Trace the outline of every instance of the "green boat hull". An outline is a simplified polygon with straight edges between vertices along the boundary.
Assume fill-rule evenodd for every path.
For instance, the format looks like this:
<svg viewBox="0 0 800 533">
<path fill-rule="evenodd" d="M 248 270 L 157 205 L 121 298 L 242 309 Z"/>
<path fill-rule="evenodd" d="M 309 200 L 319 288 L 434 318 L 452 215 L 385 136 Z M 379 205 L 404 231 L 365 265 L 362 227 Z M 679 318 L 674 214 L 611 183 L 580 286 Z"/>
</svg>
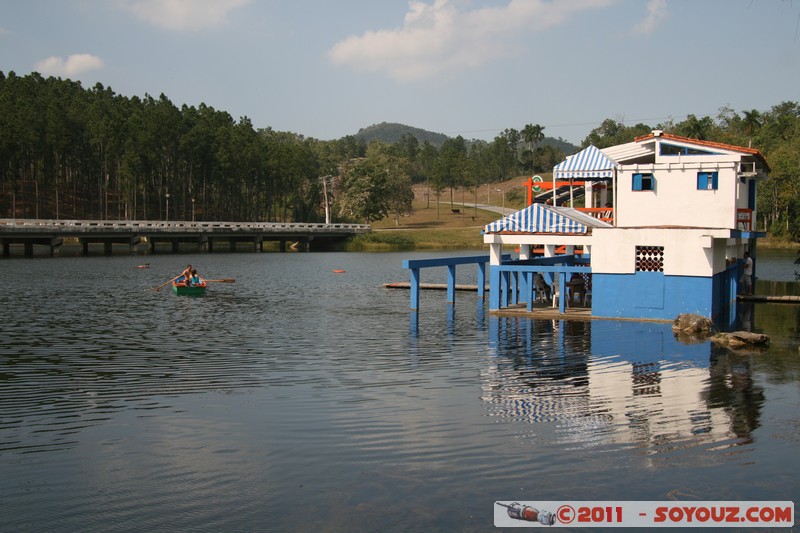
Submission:
<svg viewBox="0 0 800 533">
<path fill-rule="evenodd" d="M 180 295 L 197 296 L 206 294 L 206 286 L 189 286 L 177 285 L 173 284 L 172 287 L 173 291 L 176 295 Z"/>
</svg>

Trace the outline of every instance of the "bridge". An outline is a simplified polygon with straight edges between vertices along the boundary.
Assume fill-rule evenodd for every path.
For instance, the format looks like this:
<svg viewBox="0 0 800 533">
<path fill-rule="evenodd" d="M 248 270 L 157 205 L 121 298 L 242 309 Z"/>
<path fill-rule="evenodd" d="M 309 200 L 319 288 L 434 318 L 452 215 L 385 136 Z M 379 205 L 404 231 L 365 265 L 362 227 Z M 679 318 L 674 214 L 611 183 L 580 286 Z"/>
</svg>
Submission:
<svg viewBox="0 0 800 533">
<path fill-rule="evenodd" d="M 272 222 L 138 221 L 91 220 L 0 219 L 0 242 L 3 256 L 10 256 L 12 245 L 22 245 L 26 256 L 33 256 L 34 245 L 48 246 L 51 257 L 65 239 L 75 239 L 81 244 L 84 256 L 89 253 L 89 244 L 103 243 L 105 254 L 110 255 L 114 244 L 127 245 L 132 253 L 135 247 L 145 243 L 154 254 L 158 243 L 170 243 L 172 252 L 178 252 L 181 244 L 194 245 L 197 250 L 216 251 L 224 242 L 230 251 L 235 251 L 238 243 L 250 243 L 254 251 L 263 251 L 263 241 L 279 241 L 281 251 L 286 251 L 286 242 L 297 243 L 302 250 L 308 251 L 315 245 L 324 245 L 371 231 L 371 226 L 363 224 L 288 223 Z"/>
</svg>

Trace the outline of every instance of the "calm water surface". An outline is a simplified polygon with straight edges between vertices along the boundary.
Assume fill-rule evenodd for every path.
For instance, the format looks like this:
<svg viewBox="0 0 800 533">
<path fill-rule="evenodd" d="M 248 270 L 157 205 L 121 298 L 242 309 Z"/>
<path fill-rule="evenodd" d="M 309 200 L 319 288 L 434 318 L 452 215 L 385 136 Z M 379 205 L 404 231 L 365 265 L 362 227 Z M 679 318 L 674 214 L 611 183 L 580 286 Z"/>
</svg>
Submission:
<svg viewBox="0 0 800 533">
<path fill-rule="evenodd" d="M 443 293 L 423 291 L 418 319 L 410 318 L 407 292 L 383 289 L 383 282 L 408 280 L 401 260 L 442 253 L 315 253 L 130 256 L 0 260 L 0 499 L 1 531 L 491 531 L 495 500 L 799 500 L 800 306 L 762 304 L 741 308 L 741 327 L 767 332 L 774 339 L 767 353 L 731 354 L 705 342 L 685 344 L 675 339 L 668 325 L 605 321 L 583 322 L 538 321 L 490 316 L 472 293 L 458 293 L 455 307 L 448 308 Z M 176 274 L 189 261 L 209 278 L 236 277 L 236 284 L 213 284 L 205 297 L 180 297 L 154 288 Z M 774 269 L 791 281 L 795 265 L 779 263 Z M 423 272 L 423 282 L 444 280 L 445 272 Z M 458 283 L 474 281 L 474 269 L 463 267 Z M 764 256 L 759 264 L 759 278 L 772 267 Z M 134 268 L 148 260 L 150 269 Z"/>
</svg>

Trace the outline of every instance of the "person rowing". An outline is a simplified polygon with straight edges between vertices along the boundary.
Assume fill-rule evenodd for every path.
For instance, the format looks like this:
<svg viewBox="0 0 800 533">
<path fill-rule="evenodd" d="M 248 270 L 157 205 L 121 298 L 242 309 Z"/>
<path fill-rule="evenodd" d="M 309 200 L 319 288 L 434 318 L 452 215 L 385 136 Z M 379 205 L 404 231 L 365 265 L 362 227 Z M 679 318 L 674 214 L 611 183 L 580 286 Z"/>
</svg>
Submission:
<svg viewBox="0 0 800 533">
<path fill-rule="evenodd" d="M 192 275 L 193 268 L 191 264 L 188 264 L 186 268 L 182 272 L 176 279 L 179 280 L 182 276 L 183 280 L 182 280 L 187 286 L 191 285 Z"/>
</svg>

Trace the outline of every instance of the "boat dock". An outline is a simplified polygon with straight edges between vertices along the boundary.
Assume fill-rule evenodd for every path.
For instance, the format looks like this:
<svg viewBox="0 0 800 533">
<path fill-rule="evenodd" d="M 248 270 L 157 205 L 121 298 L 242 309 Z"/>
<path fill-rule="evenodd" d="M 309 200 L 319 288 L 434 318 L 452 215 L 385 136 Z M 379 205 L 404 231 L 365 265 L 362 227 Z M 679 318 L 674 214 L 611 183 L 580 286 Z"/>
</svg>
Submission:
<svg viewBox="0 0 800 533">
<path fill-rule="evenodd" d="M 423 290 L 448 290 L 448 284 L 440 283 L 420 283 L 419 288 Z M 397 289 L 411 289 L 411 282 L 392 282 L 383 284 L 384 288 Z M 478 292 L 478 285 L 462 284 L 454 284 L 454 290 L 459 291 L 467 291 Z M 484 291 L 488 291 L 489 287 L 484 285 Z"/>
<path fill-rule="evenodd" d="M 800 303 L 800 296 L 796 295 L 738 295 L 736 299 L 745 302 L 764 303 Z"/>
</svg>

